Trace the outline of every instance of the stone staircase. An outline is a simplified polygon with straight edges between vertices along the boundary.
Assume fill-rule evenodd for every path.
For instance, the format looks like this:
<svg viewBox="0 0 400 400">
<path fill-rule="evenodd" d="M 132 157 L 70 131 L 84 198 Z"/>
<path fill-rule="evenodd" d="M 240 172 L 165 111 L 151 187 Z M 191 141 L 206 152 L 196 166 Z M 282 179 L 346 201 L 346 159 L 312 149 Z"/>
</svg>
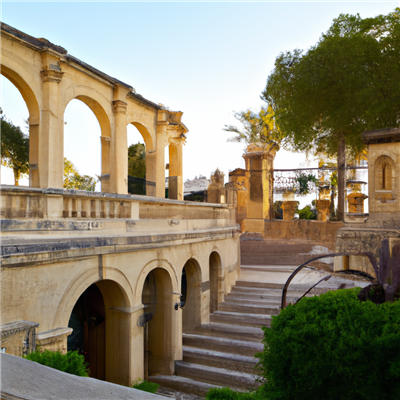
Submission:
<svg viewBox="0 0 400 400">
<path fill-rule="evenodd" d="M 153 376 L 149 378 L 152 382 L 158 382 L 162 388 L 168 388 L 171 394 L 175 391 L 191 393 L 193 397 L 183 397 L 170 395 L 176 399 L 186 399 L 190 400 L 204 398 L 209 389 L 216 386 L 223 387 L 227 386 L 237 390 L 243 391 L 255 389 L 258 385 L 255 367 L 258 361 L 253 355 L 263 350 L 263 332 L 261 328 L 271 324 L 272 316 L 279 314 L 283 286 L 289 276 L 297 266 L 291 265 L 242 265 L 240 279 L 225 298 L 225 302 L 218 304 L 218 310 L 210 314 L 210 324 L 199 327 L 194 332 L 187 332 L 183 334 L 183 360 L 175 363 L 176 368 L 174 376 Z M 314 269 L 306 268 L 291 282 L 287 296 L 287 302 L 295 301 L 300 297 L 314 284 L 329 273 Z M 307 296 L 313 296 L 343 287 L 365 286 L 369 282 L 356 280 L 350 277 L 333 276 L 328 282 L 323 282 L 311 291 Z"/>
<path fill-rule="evenodd" d="M 227 386 L 242 391 L 251 390 L 257 387 L 255 366 L 258 360 L 253 356 L 258 352 L 262 352 L 263 326 L 270 326 L 272 316 L 279 314 L 283 285 L 295 266 L 242 266 L 240 279 L 225 298 L 224 302 L 219 304 L 218 310 L 210 314 L 210 324 L 198 328 L 192 332 L 183 333 L 183 361 L 176 361 L 176 376 L 153 376 L 149 378 L 152 382 L 158 382 L 162 387 L 193 394 L 193 399 L 204 397 L 210 388 L 218 386 L 223 387 Z M 287 297 L 288 302 L 294 301 L 300 297 L 315 283 L 328 273 L 320 271 L 307 269 L 290 285 Z M 354 280 L 338 277 L 330 280 L 313 289 L 307 296 L 323 293 L 329 290 L 335 290 L 345 281 L 346 287 L 354 286 Z"/>
</svg>

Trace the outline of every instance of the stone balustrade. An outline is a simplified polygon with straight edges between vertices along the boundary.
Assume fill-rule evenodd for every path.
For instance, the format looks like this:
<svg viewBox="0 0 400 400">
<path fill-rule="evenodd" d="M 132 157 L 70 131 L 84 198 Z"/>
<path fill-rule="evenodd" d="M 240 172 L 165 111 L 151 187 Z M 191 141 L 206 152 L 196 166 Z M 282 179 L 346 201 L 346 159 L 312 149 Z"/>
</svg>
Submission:
<svg viewBox="0 0 400 400">
<path fill-rule="evenodd" d="M 185 219 L 232 219 L 227 204 L 199 203 L 136 195 L 125 195 L 74 190 L 52 189 L 44 189 L 25 187 L 7 186 L 1 185 L 1 218 L 6 219 L 59 219 L 63 218 L 96 219 L 170 219 L 174 218 Z"/>
</svg>

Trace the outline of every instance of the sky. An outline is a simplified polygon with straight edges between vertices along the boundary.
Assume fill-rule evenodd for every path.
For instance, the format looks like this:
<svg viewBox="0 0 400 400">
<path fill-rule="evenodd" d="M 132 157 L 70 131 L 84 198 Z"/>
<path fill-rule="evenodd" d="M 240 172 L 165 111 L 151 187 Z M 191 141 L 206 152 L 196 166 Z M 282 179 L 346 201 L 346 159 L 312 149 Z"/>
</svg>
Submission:
<svg viewBox="0 0 400 400">
<path fill-rule="evenodd" d="M 198 2 L 12 2 L 2 0 L 1 5 L 1 21 L 34 37 L 42 37 L 67 49 L 68 53 L 135 88 L 137 93 L 154 102 L 163 104 L 173 111 L 183 111 L 182 121 L 189 129 L 183 157 L 184 180 L 201 175 L 208 177 L 217 167 L 225 173 L 227 183 L 229 170 L 245 167 L 242 157 L 246 144 L 226 142 L 231 135 L 223 130 L 224 125 L 240 125 L 234 117 L 234 112 L 249 109 L 257 112 L 265 103 L 259 98 L 274 67 L 274 61 L 280 53 L 298 48 L 306 50 L 315 44 L 339 14 L 359 14 L 364 18 L 388 13 L 400 6 L 400 1 L 338 1 L 324 2 L 320 1 Z M 100 175 L 100 128 L 94 115 L 89 108 L 78 100 L 74 100 L 67 106 L 64 116 L 64 155 L 76 165 L 81 174 Z M 5 115 L 23 129 L 28 114 L 24 102 L 17 89 L 5 78 L 1 78 L 1 106 Z M 307 161 L 305 155 L 279 150 L 273 166 L 277 169 L 317 166 L 315 161 Z M 128 145 L 142 140 L 136 128 L 130 126 L 128 130 Z M 12 183 L 12 175 L 2 168 L 2 183 Z"/>
</svg>

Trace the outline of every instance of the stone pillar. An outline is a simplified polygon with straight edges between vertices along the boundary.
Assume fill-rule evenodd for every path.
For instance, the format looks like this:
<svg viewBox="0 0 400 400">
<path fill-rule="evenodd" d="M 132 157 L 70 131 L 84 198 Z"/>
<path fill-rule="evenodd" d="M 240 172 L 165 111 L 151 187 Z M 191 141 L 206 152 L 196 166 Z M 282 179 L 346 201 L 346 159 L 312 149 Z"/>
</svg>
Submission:
<svg viewBox="0 0 400 400">
<path fill-rule="evenodd" d="M 165 148 L 165 143 L 167 127 L 170 124 L 166 121 L 158 121 L 157 126 L 157 131 L 156 154 L 156 174 L 155 178 L 156 186 L 156 197 L 165 198 L 165 152 L 164 154 Z"/>
<path fill-rule="evenodd" d="M 101 142 L 101 179 L 101 191 L 106 193 L 110 193 L 110 152 L 111 138 L 106 136 L 100 136 Z"/>
<path fill-rule="evenodd" d="M 330 200 L 316 200 L 317 216 L 317 220 L 320 221 L 326 221 L 327 219 L 327 215 L 329 212 L 330 202 L 331 204 Z"/>
<path fill-rule="evenodd" d="M 169 173 L 170 179 L 169 183 L 171 186 L 171 177 L 178 177 L 178 181 L 180 186 L 177 189 L 178 192 L 181 193 L 181 198 L 177 198 L 179 200 L 183 200 L 183 162 L 182 158 L 183 140 L 181 139 L 171 139 L 171 142 L 169 146 Z M 176 197 L 171 197 L 171 191 L 169 191 L 170 198 L 174 198 Z"/>
<path fill-rule="evenodd" d="M 225 197 L 226 192 L 224 188 L 224 173 L 217 168 L 211 176 L 211 182 L 207 190 L 207 203 L 215 203 L 219 204 L 225 202 Z"/>
<path fill-rule="evenodd" d="M 252 219 L 272 219 L 273 203 L 273 178 L 270 173 L 273 169 L 273 161 L 275 157 L 275 151 L 264 146 L 252 144 L 247 148 L 247 152 L 243 156 L 247 162 L 249 173 L 249 198 L 247 206 L 247 218 Z"/>
<path fill-rule="evenodd" d="M 39 130 L 39 141 L 37 162 L 39 186 L 42 188 L 63 188 L 63 163 L 64 157 L 63 150 L 63 111 L 60 110 L 59 85 L 62 79 L 64 72 L 61 71 L 59 59 L 49 51 L 41 53 L 42 59 L 43 69 L 41 73 L 43 84 L 43 98 L 41 114 L 41 122 Z M 32 161 L 36 161 L 32 152 Z M 32 162 L 34 169 L 36 163 Z M 33 174 L 32 179 L 34 181 L 35 174 Z M 33 132 L 34 137 L 37 132 Z"/>
<path fill-rule="evenodd" d="M 40 187 L 39 170 L 39 127 L 40 127 L 39 123 L 31 123 L 31 115 L 29 118 L 30 125 L 29 123 L 29 187 Z"/>
<path fill-rule="evenodd" d="M 297 204 L 297 201 L 283 201 L 282 204 L 283 216 L 283 220 L 292 220 L 294 219 L 294 215 Z"/>
<path fill-rule="evenodd" d="M 179 200 L 183 200 L 183 194 L 182 187 L 183 189 L 182 181 L 182 177 L 178 176 L 170 176 L 169 179 L 169 198 L 172 199 Z"/>
<path fill-rule="evenodd" d="M 111 161 L 110 182 L 110 193 L 127 194 L 128 161 L 127 148 L 127 134 L 126 113 L 127 103 L 121 100 L 114 100 L 113 105 L 115 121 L 115 125 L 113 145 L 113 156 Z"/>
<path fill-rule="evenodd" d="M 356 192 L 352 193 L 347 196 L 348 202 L 348 207 L 349 213 L 364 213 L 364 201 L 368 196 L 362 193 Z"/>
</svg>

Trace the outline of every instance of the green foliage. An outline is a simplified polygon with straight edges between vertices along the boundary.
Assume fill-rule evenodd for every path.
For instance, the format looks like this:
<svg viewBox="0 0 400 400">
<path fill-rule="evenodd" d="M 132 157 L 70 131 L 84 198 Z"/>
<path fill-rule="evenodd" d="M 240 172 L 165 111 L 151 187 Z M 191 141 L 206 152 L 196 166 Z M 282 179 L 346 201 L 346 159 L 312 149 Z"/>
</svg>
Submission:
<svg viewBox="0 0 400 400">
<path fill-rule="evenodd" d="M 304 196 L 310 193 L 311 189 L 309 186 L 311 184 L 318 185 L 318 179 L 312 174 L 307 174 L 301 171 L 297 173 L 296 178 L 295 178 L 298 185 L 298 193 L 300 196 Z"/>
<path fill-rule="evenodd" d="M 227 141 L 236 142 L 245 142 L 246 144 L 255 143 L 271 144 L 279 149 L 280 143 L 282 139 L 282 135 L 278 128 L 276 127 L 275 122 L 274 112 L 271 106 L 267 108 L 261 108 L 260 112 L 256 113 L 250 110 L 243 111 L 234 113 L 234 117 L 242 124 L 243 128 L 242 130 L 232 125 L 225 125 L 224 130 L 236 134 L 232 137 Z"/>
<path fill-rule="evenodd" d="M 299 219 L 314 220 L 318 219 L 317 218 L 317 214 L 315 209 L 312 209 L 310 205 L 306 205 L 303 209 L 299 209 L 296 211 L 299 215 Z"/>
<path fill-rule="evenodd" d="M 271 328 L 265 328 L 264 351 L 257 355 L 260 359 L 259 367 L 263 380 L 263 389 L 268 399 L 291 400 L 353 400 L 400 399 L 400 301 L 378 305 L 369 301 L 361 302 L 357 299 L 358 288 L 325 293 L 319 297 L 303 298 L 298 304 L 287 306 L 278 316 L 272 317 Z"/>
<path fill-rule="evenodd" d="M 90 176 L 86 175 L 80 175 L 77 169 L 74 164 L 65 157 L 64 158 L 64 188 L 69 189 L 84 190 L 91 191 L 95 191 L 96 187 L 96 179 Z"/>
<path fill-rule="evenodd" d="M 22 132 L 19 126 L 15 126 L 12 122 L 7 120 L 5 116 L 1 114 L 1 165 L 9 167 L 13 170 L 14 175 L 15 185 L 19 185 L 19 179 L 24 175 L 29 173 L 29 136 Z"/>
<path fill-rule="evenodd" d="M 140 143 L 136 143 L 138 144 L 133 144 L 128 147 L 128 175 L 135 177 L 144 179 L 146 174 L 146 154 L 145 145 Z"/>
<path fill-rule="evenodd" d="M 266 398 L 260 396 L 259 392 L 238 392 L 226 387 L 227 388 L 214 388 L 210 389 L 206 396 L 206 400 L 253 400 L 262 399 L 266 400 Z"/>
<path fill-rule="evenodd" d="M 262 97 L 273 107 L 277 124 L 284 136 L 283 144 L 287 147 L 301 151 L 307 151 L 316 147 L 324 148 L 328 154 L 337 154 L 340 139 L 344 135 L 346 145 L 357 154 L 364 148 L 361 135 L 365 130 L 396 127 L 400 126 L 400 93 L 397 88 L 400 87 L 400 8 L 396 8 L 392 13 L 362 20 L 359 15 L 341 15 L 333 21 L 331 28 L 321 38 L 317 44 L 304 53 L 297 49 L 293 51 L 280 54 L 275 61 L 275 69 L 268 78 L 266 87 Z"/>
<path fill-rule="evenodd" d="M 55 352 L 55 351 L 44 350 L 42 353 L 40 350 L 37 350 L 24 357 L 27 359 L 52 368 L 68 373 L 79 376 L 88 377 L 89 371 L 87 367 L 89 364 L 85 363 L 83 355 L 79 355 L 78 351 L 70 351 L 63 355 L 60 351 Z"/>
<path fill-rule="evenodd" d="M 140 380 L 140 379 L 132 385 L 132 388 L 155 394 L 157 391 L 160 385 L 156 383 L 150 382 L 144 380 Z"/>
</svg>

